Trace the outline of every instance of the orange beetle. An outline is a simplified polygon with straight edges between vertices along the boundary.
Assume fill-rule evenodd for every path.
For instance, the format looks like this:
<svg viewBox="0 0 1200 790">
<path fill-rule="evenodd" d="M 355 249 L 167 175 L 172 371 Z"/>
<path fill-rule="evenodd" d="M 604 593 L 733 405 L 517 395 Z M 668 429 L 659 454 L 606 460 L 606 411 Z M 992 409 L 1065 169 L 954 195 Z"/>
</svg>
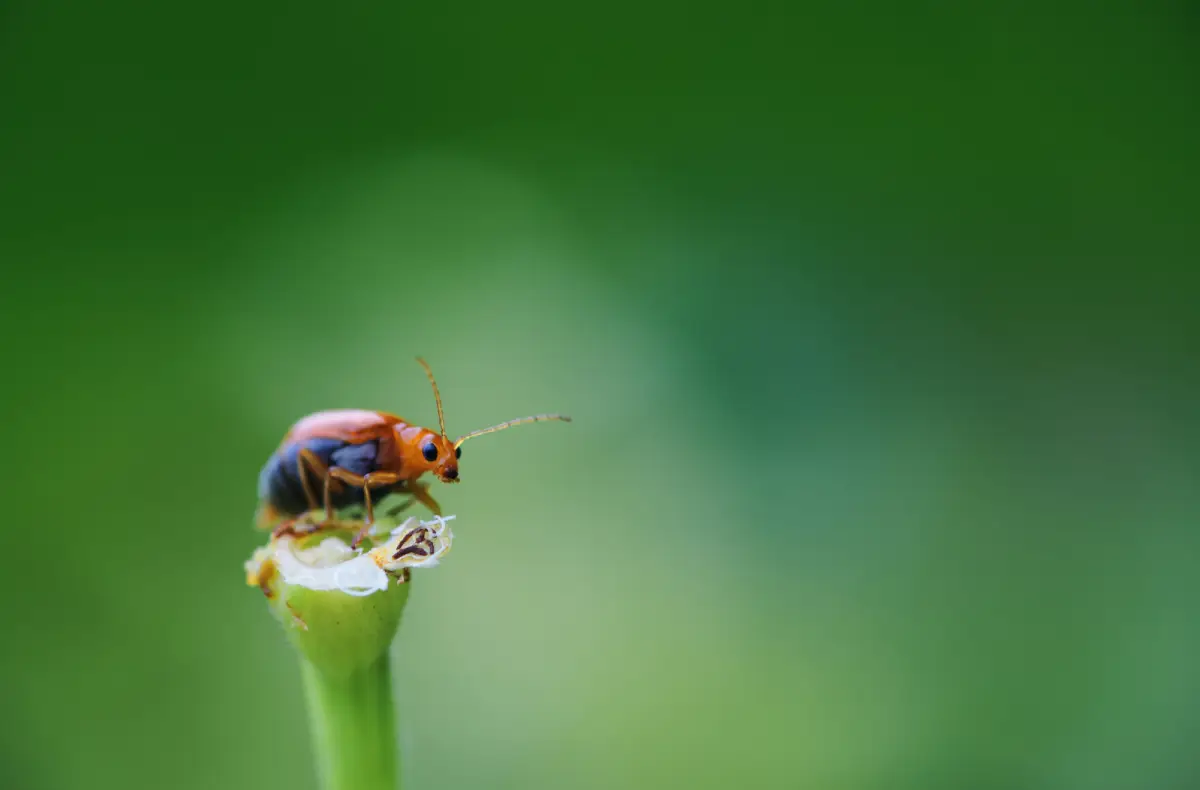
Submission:
<svg viewBox="0 0 1200 790">
<path fill-rule="evenodd" d="M 446 435 L 442 403 L 432 371 L 423 359 L 418 358 L 433 386 L 441 433 L 411 424 L 399 417 L 385 412 L 352 409 L 324 411 L 307 416 L 293 425 L 260 472 L 258 487 L 259 506 L 256 519 L 260 528 L 286 531 L 294 519 L 323 505 L 326 522 L 333 522 L 334 510 L 359 504 L 365 506 L 366 522 L 354 544 L 358 543 L 374 523 L 373 503 L 393 492 L 406 492 L 438 516 L 441 510 L 419 478 L 429 472 L 445 483 L 459 482 L 458 466 L 462 444 L 471 438 L 525 423 L 552 420 L 570 422 L 569 416 L 546 414 L 516 419 L 463 435 L 452 442 Z"/>
</svg>

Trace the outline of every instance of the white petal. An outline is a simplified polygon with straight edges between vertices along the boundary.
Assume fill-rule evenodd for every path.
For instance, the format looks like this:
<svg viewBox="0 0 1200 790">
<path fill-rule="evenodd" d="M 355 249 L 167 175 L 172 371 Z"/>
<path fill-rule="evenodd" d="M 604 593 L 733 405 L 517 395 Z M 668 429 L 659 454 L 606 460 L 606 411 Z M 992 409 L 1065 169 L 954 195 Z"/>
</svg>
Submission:
<svg viewBox="0 0 1200 790">
<path fill-rule="evenodd" d="M 387 589 L 388 579 L 387 574 L 373 562 L 368 555 L 355 555 L 346 544 L 339 540 L 331 538 L 314 548 L 297 552 L 293 551 L 290 541 L 280 546 L 275 555 L 276 564 L 283 582 L 320 591 L 339 590 L 348 594 L 362 596 Z"/>
</svg>

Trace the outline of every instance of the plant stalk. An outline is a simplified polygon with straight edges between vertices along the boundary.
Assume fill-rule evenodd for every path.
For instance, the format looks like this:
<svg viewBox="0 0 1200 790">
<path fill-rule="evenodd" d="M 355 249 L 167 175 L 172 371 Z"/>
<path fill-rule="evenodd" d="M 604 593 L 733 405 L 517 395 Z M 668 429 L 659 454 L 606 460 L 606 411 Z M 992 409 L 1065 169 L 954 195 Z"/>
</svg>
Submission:
<svg viewBox="0 0 1200 790">
<path fill-rule="evenodd" d="M 320 784 L 322 790 L 399 790 L 399 763 L 395 733 L 395 718 L 389 657 L 386 651 L 368 667 L 346 675 L 330 674 L 322 671 L 308 660 L 301 658 L 303 681 Z"/>
<path fill-rule="evenodd" d="M 389 655 L 412 587 L 411 567 L 433 567 L 449 550 L 453 536 L 444 518 L 388 532 L 381 544 L 363 552 L 350 549 L 350 542 L 359 529 L 319 531 L 295 541 L 287 534 L 257 550 L 245 565 L 247 584 L 260 589 L 299 657 L 314 759 L 322 790 L 400 790 L 400 759 L 396 737 L 396 716 Z"/>
</svg>

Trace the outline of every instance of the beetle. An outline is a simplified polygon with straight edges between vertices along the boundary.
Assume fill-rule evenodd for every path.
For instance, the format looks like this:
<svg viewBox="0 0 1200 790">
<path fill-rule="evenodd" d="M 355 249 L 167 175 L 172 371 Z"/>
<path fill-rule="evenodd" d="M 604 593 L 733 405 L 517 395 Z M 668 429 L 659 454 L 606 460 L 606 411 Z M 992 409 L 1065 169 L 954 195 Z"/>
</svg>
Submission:
<svg viewBox="0 0 1200 790">
<path fill-rule="evenodd" d="M 366 521 L 353 543 L 355 547 L 374 525 L 374 504 L 394 492 L 406 492 L 436 515 L 441 515 L 440 507 L 419 479 L 429 472 L 444 483 L 459 483 L 459 462 L 462 444 L 472 438 L 530 422 L 551 421 L 571 422 L 571 418 L 561 414 L 543 414 L 515 419 L 468 433 L 452 441 L 447 438 L 441 397 L 432 371 L 423 358 L 417 357 L 432 386 L 437 407 L 440 433 L 415 425 L 392 413 L 358 409 L 343 409 L 314 412 L 293 424 L 259 473 L 257 526 L 280 534 L 291 529 L 292 520 L 323 506 L 326 524 L 334 522 L 334 510 L 357 505 L 364 506 Z"/>
</svg>

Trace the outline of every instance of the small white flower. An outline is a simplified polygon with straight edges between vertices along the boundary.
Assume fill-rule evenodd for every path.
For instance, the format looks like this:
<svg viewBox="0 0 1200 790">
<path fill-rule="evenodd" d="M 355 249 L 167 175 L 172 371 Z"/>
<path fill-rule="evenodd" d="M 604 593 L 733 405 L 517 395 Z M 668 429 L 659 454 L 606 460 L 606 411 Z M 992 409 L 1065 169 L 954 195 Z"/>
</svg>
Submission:
<svg viewBox="0 0 1200 790">
<path fill-rule="evenodd" d="M 392 531 L 390 540 L 368 553 L 383 571 L 395 571 L 410 568 L 427 568 L 436 567 L 441 559 L 450 551 L 453 541 L 453 533 L 448 523 L 454 516 L 442 517 L 436 515 L 433 521 L 414 524 L 415 519 L 410 519 Z"/>
</svg>

